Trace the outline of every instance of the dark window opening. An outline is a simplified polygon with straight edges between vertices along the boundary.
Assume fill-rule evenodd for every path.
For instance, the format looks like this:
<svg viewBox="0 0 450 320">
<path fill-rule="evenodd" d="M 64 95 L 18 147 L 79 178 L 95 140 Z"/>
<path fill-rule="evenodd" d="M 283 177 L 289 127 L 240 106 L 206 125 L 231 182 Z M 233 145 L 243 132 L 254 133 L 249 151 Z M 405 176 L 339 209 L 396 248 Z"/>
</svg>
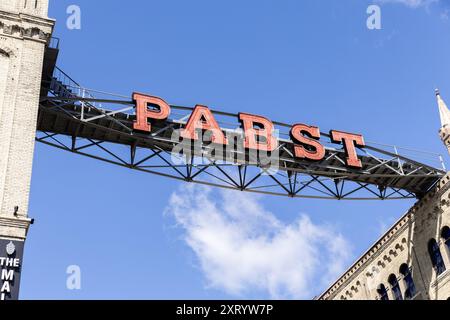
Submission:
<svg viewBox="0 0 450 320">
<path fill-rule="evenodd" d="M 441 235 L 448 249 L 450 250 L 450 228 L 447 226 L 445 226 L 442 230 Z"/>
<path fill-rule="evenodd" d="M 377 292 L 379 295 L 379 300 L 389 300 L 389 299 L 386 288 L 384 285 L 385 284 L 380 284 L 377 290 Z"/>
<path fill-rule="evenodd" d="M 390 285 L 394 300 L 403 300 L 402 294 L 400 288 L 397 278 L 394 274 L 391 274 L 388 279 L 388 281 Z"/>
<path fill-rule="evenodd" d="M 429 254 L 434 268 L 436 271 L 437 275 L 439 275 L 443 273 L 446 269 L 440 250 L 439 246 L 435 239 L 431 239 L 429 242 L 428 247 Z"/>
<path fill-rule="evenodd" d="M 403 264 L 400 268 L 399 272 L 403 275 L 403 279 L 405 286 L 405 299 L 409 300 L 410 299 L 414 298 L 416 294 L 416 290 L 414 282 L 412 275 L 411 268 L 409 268 L 407 264 Z"/>
</svg>

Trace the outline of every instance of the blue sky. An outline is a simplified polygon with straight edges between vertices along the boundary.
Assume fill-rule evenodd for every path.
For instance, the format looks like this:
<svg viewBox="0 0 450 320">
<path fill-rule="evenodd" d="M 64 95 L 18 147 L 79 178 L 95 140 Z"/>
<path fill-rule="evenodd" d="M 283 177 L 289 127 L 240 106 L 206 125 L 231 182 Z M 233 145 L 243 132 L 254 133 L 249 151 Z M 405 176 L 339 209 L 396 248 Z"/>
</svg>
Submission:
<svg viewBox="0 0 450 320">
<path fill-rule="evenodd" d="M 54 36 L 61 38 L 59 66 L 86 87 L 127 95 L 135 91 L 161 96 L 173 104 L 193 106 L 198 103 L 229 112 L 243 111 L 262 115 L 285 123 L 302 122 L 319 126 L 322 130 L 336 129 L 363 133 L 366 140 L 441 153 L 446 152 L 438 137 L 439 119 L 433 89 L 439 87 L 444 98 L 450 99 L 450 24 L 447 1 L 381 1 L 382 30 L 368 30 L 366 9 L 373 1 L 354 0 L 212 1 L 203 0 L 181 1 L 118 1 L 50 0 L 50 16 L 58 20 Z M 341 202 L 249 196 L 239 193 L 232 194 L 188 186 L 182 183 L 109 165 L 37 144 L 34 163 L 29 215 L 37 220 L 30 230 L 26 246 L 21 292 L 22 299 L 156 299 L 311 298 L 322 291 L 331 280 L 360 255 L 399 217 L 412 205 L 414 201 L 374 202 Z M 66 268 L 70 265 L 79 265 L 82 273 L 82 290 L 72 291 L 66 289 Z M 82 13 L 82 30 L 68 30 L 65 25 L 69 4 L 79 5 Z"/>
</svg>

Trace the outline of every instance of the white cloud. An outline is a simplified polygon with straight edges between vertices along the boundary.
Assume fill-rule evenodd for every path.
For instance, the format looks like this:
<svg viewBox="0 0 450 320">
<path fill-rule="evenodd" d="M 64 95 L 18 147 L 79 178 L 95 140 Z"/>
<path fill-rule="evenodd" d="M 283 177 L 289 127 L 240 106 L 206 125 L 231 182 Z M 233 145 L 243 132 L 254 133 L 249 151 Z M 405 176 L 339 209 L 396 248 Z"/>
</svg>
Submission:
<svg viewBox="0 0 450 320">
<path fill-rule="evenodd" d="M 440 1 L 438 0 L 378 0 L 378 2 L 385 3 L 396 3 L 405 5 L 412 8 L 416 8 L 425 6 L 426 7 L 433 3 L 436 3 Z"/>
<path fill-rule="evenodd" d="M 281 221 L 272 213 L 266 210 L 258 201 L 259 197 L 234 191 L 219 191 L 200 186 L 189 185 L 172 194 L 166 213 L 172 215 L 183 230 L 183 239 L 196 255 L 201 269 L 209 287 L 222 290 L 231 295 L 239 297 L 267 295 L 274 299 L 309 299 L 330 284 L 346 267 L 351 254 L 349 243 L 330 226 L 314 224 L 307 215 L 298 216 L 293 223 L 287 224 Z"/>
</svg>

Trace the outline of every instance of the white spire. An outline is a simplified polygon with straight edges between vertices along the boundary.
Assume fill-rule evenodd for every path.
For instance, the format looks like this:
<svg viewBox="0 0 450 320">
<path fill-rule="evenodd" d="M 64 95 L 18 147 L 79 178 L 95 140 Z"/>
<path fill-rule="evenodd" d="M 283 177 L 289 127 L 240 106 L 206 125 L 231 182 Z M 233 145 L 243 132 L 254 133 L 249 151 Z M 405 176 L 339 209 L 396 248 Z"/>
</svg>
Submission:
<svg viewBox="0 0 450 320">
<path fill-rule="evenodd" d="M 439 109 L 441 124 L 442 127 L 450 126 L 450 111 L 447 107 L 447 106 L 441 97 L 438 89 L 436 89 L 436 95 Z"/>
</svg>

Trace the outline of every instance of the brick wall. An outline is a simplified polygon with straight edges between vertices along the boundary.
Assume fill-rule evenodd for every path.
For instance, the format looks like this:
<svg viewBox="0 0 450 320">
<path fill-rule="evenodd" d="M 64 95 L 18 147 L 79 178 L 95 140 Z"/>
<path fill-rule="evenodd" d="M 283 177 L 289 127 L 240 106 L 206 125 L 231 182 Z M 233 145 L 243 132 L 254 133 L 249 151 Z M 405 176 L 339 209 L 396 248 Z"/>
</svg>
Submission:
<svg viewBox="0 0 450 320">
<path fill-rule="evenodd" d="M 28 203 L 38 108 L 42 66 L 45 47 L 53 29 L 54 21 L 46 18 L 48 0 L 2 0 L 0 6 L 0 69 L 2 73 L 0 77 L 0 237 L 4 236 L 16 238 L 25 238 L 29 222 L 28 218 Z M 15 215 L 16 206 L 18 210 Z"/>
</svg>

